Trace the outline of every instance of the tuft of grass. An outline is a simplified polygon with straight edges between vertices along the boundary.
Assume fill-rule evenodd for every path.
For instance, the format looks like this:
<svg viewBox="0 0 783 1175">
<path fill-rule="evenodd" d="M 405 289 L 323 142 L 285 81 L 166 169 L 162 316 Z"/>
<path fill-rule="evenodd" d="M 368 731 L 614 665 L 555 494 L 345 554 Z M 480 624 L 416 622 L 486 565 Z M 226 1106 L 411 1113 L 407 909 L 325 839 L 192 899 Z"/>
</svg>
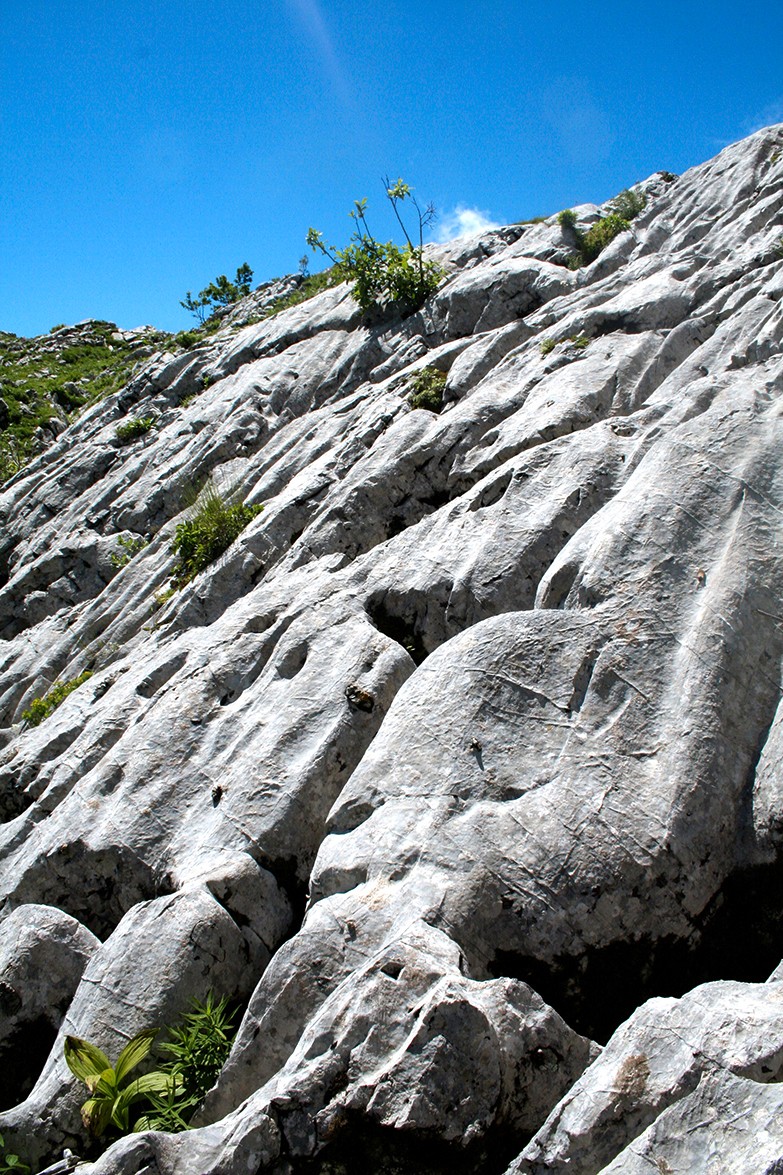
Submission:
<svg viewBox="0 0 783 1175">
<path fill-rule="evenodd" d="M 590 338 L 583 334 L 575 334 L 569 337 L 569 342 L 575 347 L 579 349 L 585 349 L 590 343 Z"/>
<path fill-rule="evenodd" d="M 647 205 L 647 199 L 645 193 L 629 189 L 625 189 L 611 200 L 609 206 L 612 213 L 629 222 L 641 213 Z"/>
<path fill-rule="evenodd" d="M 126 444 L 148 433 L 153 427 L 155 423 L 155 416 L 145 416 L 147 417 L 133 418 L 122 424 L 117 426 L 115 431 L 117 439 L 121 444 Z"/>
<path fill-rule="evenodd" d="M 439 414 L 443 406 L 443 393 L 447 378 L 445 373 L 433 367 L 425 367 L 419 371 L 412 382 L 411 389 L 408 399 L 412 409 L 425 409 Z"/>
<path fill-rule="evenodd" d="M 178 557 L 173 571 L 172 583 L 175 588 L 182 587 L 223 554 L 254 517 L 263 510 L 263 506 L 230 505 L 210 480 L 201 490 L 192 509 L 192 517 L 177 526 L 170 550 Z"/>
<path fill-rule="evenodd" d="M 92 676 L 91 671 L 86 671 L 75 678 L 64 682 L 57 681 L 46 694 L 33 700 L 29 708 L 22 713 L 22 719 L 31 725 L 37 726 L 49 716 L 71 693 Z"/>
<path fill-rule="evenodd" d="M 540 351 L 542 358 L 547 356 L 553 351 L 557 344 L 557 341 L 553 338 L 547 336 L 540 344 Z"/>
</svg>

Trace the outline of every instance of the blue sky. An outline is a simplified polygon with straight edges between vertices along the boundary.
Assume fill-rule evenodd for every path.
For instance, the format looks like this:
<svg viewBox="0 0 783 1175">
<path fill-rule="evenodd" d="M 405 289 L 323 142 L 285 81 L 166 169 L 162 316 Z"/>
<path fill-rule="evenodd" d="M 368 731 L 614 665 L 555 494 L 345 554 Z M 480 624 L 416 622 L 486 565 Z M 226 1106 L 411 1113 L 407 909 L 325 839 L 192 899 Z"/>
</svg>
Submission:
<svg viewBox="0 0 783 1175">
<path fill-rule="evenodd" d="M 179 330 L 193 321 L 178 301 L 247 260 L 258 282 L 296 269 L 310 224 L 338 245 L 348 240 L 352 200 L 367 196 L 371 226 L 381 238 L 393 235 L 379 177 L 403 176 L 423 202 L 434 201 L 440 213 L 440 232 L 484 219 L 507 223 L 585 201 L 601 201 L 659 169 L 680 172 L 765 124 L 783 120 L 783 6 L 779 2 L 654 4 L 429 0 L 115 0 L 0 0 L 0 328 L 28 336 L 87 317 L 107 318 L 127 327 L 148 323 Z"/>
</svg>

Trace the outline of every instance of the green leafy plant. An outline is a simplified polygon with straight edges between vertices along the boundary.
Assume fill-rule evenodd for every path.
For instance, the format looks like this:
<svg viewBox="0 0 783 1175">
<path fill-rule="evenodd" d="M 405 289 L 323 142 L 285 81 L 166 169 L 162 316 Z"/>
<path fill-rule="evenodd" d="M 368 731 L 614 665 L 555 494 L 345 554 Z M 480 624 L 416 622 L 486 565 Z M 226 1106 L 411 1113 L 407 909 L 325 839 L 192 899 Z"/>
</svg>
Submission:
<svg viewBox="0 0 783 1175">
<path fill-rule="evenodd" d="M 71 693 L 92 676 L 91 671 L 86 671 L 75 678 L 64 682 L 57 681 L 46 694 L 33 700 L 29 708 L 22 713 L 22 719 L 31 725 L 37 726 L 49 716 Z"/>
<path fill-rule="evenodd" d="M 228 1010 L 228 1001 L 226 997 L 216 1000 L 210 992 L 203 1003 L 194 998 L 192 1002 L 193 1011 L 182 1016 L 180 1025 L 169 1029 L 168 1040 L 160 1047 L 171 1059 L 161 1067 L 173 1080 L 166 1094 L 152 1096 L 153 1110 L 138 1121 L 136 1129 L 153 1129 L 177 1132 L 186 1129 L 195 1109 L 216 1080 L 228 1056 L 236 1030 L 233 1024 L 234 1014 Z"/>
<path fill-rule="evenodd" d="M 71 1072 L 87 1086 L 90 1096 L 81 1107 L 82 1120 L 87 1130 L 95 1137 L 100 1137 L 111 1126 L 121 1133 L 128 1133 L 132 1127 L 132 1107 L 142 1101 L 149 1101 L 151 1095 L 166 1095 L 178 1085 L 175 1074 L 156 1071 L 132 1077 L 132 1071 L 147 1057 L 159 1029 L 147 1029 L 136 1035 L 123 1049 L 114 1067 L 100 1049 L 82 1038 L 67 1036 L 64 1047 L 65 1060 Z"/>
<path fill-rule="evenodd" d="M 575 334 L 569 337 L 569 341 L 576 349 L 585 349 L 590 344 L 590 338 L 583 334 Z"/>
<path fill-rule="evenodd" d="M 120 550 L 110 553 L 110 561 L 115 568 L 121 569 L 125 566 L 143 549 L 148 545 L 148 540 L 140 536 L 133 536 L 119 535 L 117 541 Z"/>
<path fill-rule="evenodd" d="M 234 281 L 230 281 L 225 274 L 220 275 L 212 282 L 199 292 L 196 298 L 192 296 L 191 291 L 187 291 L 185 299 L 180 302 L 181 306 L 195 315 L 200 324 L 221 308 L 233 304 L 250 293 L 253 271 L 246 262 L 237 268 Z"/>
<path fill-rule="evenodd" d="M 191 517 L 177 526 L 170 550 L 178 557 L 173 573 L 173 585 L 177 588 L 183 586 L 226 551 L 251 520 L 264 508 L 260 505 L 248 506 L 241 504 L 230 505 L 210 480 L 200 492 L 193 507 Z"/>
<path fill-rule="evenodd" d="M 29 1175 L 31 1169 L 29 1165 L 25 1164 L 17 1154 L 8 1152 L 5 1149 L 4 1137 L 0 1134 L 0 1149 L 3 1153 L 0 1156 L 0 1175 Z"/>
<path fill-rule="evenodd" d="M 433 367 L 425 367 L 419 371 L 413 381 L 409 401 L 412 408 L 422 408 L 436 413 L 440 412 L 443 406 L 443 394 L 447 377 L 445 373 Z"/>
<path fill-rule="evenodd" d="M 314 252 L 320 252 L 331 261 L 340 279 L 353 282 L 352 295 L 363 311 L 391 304 L 398 306 L 406 313 L 412 313 L 423 305 L 427 298 L 437 287 L 443 275 L 442 269 L 433 262 L 424 260 L 423 230 L 435 219 L 435 210 L 431 204 L 422 209 L 412 194 L 410 187 L 401 178 L 392 184 L 387 176 L 383 181 L 386 194 L 405 239 L 405 245 L 401 248 L 392 242 L 380 242 L 371 235 L 366 218 L 367 199 L 356 200 L 350 215 L 356 225 L 349 244 L 344 250 L 326 245 L 321 232 L 310 227 L 307 234 L 307 243 Z M 418 244 L 414 244 L 400 213 L 400 205 L 409 200 L 417 212 L 418 224 Z"/>
<path fill-rule="evenodd" d="M 546 357 L 548 355 L 555 349 L 557 342 L 554 338 L 546 337 L 540 344 L 540 352 L 542 357 Z"/>
<path fill-rule="evenodd" d="M 132 418 L 122 424 L 118 425 L 115 431 L 117 439 L 121 444 L 126 444 L 148 433 L 153 427 L 155 423 L 155 416 L 146 416 L 138 418 Z"/>
</svg>

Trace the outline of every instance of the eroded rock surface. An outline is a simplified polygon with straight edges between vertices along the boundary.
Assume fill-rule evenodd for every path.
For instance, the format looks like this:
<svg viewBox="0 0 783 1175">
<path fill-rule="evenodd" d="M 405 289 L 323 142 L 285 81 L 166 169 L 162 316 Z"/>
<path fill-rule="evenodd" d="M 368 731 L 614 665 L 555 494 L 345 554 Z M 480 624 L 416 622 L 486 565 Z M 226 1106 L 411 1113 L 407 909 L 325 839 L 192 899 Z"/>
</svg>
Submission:
<svg viewBox="0 0 783 1175">
<path fill-rule="evenodd" d="M 0 1115 L 5 1140 L 42 1166 L 65 1145 L 81 1146 L 78 1090 L 61 1059 L 64 1033 L 85 1035 L 114 1056 L 137 1030 L 170 1020 L 210 988 L 247 1007 L 232 1053 L 190 1133 L 121 1139 L 94 1166 L 95 1175 L 305 1171 L 359 1127 L 441 1148 L 444 1165 L 517 1171 L 711 1170 L 699 1151 L 734 1171 L 753 1170 L 732 1108 L 768 1131 L 764 1162 L 783 1160 L 778 1109 L 780 982 L 762 982 L 779 961 L 783 910 L 781 727 L 783 472 L 780 417 L 783 388 L 783 126 L 762 131 L 681 177 L 652 176 L 645 211 L 586 269 L 568 269 L 569 232 L 556 221 L 508 227 L 438 248 L 448 276 L 419 314 L 364 320 L 344 285 L 256 323 L 278 287 L 256 293 L 193 351 L 153 355 L 122 390 L 90 408 L 0 493 L 3 533 L 0 599 L 0 892 L 6 936 L 24 909 L 57 911 L 90 956 L 84 972 L 68 971 L 46 1011 L 57 1035 L 32 1089 Z M 172 595 L 172 537 L 192 491 L 208 477 L 234 499 L 265 506 L 218 561 Z M 413 376 L 426 366 L 447 374 L 442 414 L 409 407 Z M 88 670 L 93 674 L 36 728 L 21 720 L 32 699 Z M 156 425 L 130 444 L 117 445 L 116 426 L 131 417 L 153 417 Z M 576 210 L 584 227 L 602 211 L 588 204 Z"/>
</svg>

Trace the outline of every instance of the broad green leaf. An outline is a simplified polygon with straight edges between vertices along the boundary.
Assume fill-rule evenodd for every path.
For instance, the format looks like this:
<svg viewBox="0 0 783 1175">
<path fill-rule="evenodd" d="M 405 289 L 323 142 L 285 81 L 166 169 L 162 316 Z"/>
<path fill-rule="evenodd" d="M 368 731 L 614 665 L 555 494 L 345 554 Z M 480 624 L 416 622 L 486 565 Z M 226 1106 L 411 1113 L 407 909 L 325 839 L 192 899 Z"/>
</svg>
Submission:
<svg viewBox="0 0 783 1175">
<path fill-rule="evenodd" d="M 117 1061 L 115 1069 L 117 1083 L 121 1084 L 128 1073 L 146 1057 L 159 1030 L 155 1027 L 138 1033 L 123 1049 Z"/>
<path fill-rule="evenodd" d="M 81 1038 L 71 1036 L 67 1036 L 64 1045 L 64 1054 L 67 1065 L 73 1074 L 81 1080 L 87 1083 L 89 1078 L 95 1078 L 110 1066 L 110 1062 L 106 1056 L 100 1049 Z"/>
<path fill-rule="evenodd" d="M 88 1083 L 91 1093 L 100 1095 L 114 1100 L 118 1092 L 118 1086 L 115 1071 L 110 1068 L 105 1070 L 99 1075 Z"/>
<path fill-rule="evenodd" d="M 165 1094 L 178 1085 L 177 1079 L 160 1071 L 156 1071 L 144 1075 L 134 1080 L 118 1095 L 115 1105 L 115 1109 L 127 1113 L 127 1108 L 151 1094 Z"/>
<path fill-rule="evenodd" d="M 100 1137 L 109 1125 L 111 1120 L 112 1102 L 103 1098 L 90 1098 L 81 1106 L 81 1115 L 84 1125 L 94 1137 Z"/>
</svg>

